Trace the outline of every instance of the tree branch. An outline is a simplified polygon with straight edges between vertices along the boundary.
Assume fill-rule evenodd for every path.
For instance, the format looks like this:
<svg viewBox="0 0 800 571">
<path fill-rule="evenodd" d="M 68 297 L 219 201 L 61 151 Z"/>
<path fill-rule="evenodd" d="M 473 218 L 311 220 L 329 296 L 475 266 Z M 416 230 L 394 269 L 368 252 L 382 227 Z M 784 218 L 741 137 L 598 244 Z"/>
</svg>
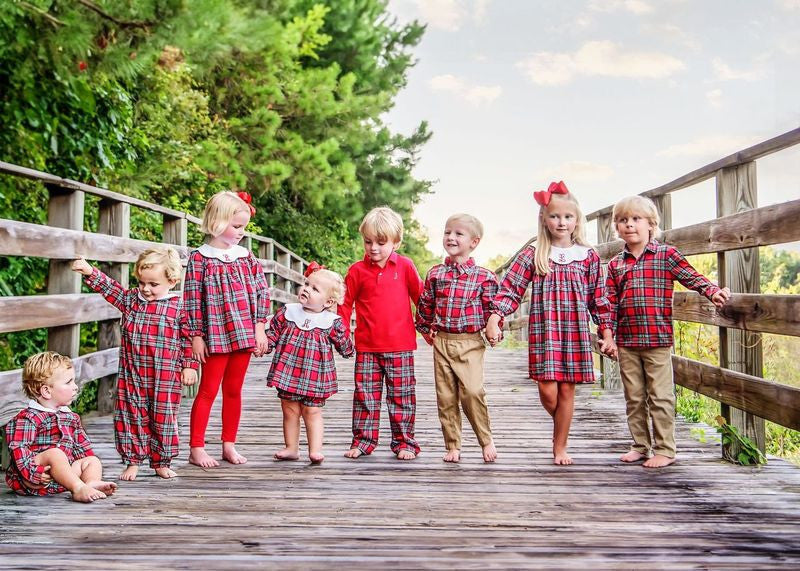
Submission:
<svg viewBox="0 0 800 571">
<path fill-rule="evenodd" d="M 20 1 L 19 3 L 22 7 L 35 12 L 47 19 L 49 22 L 55 26 L 63 26 L 67 24 L 59 20 L 50 14 L 46 11 L 39 8 L 25 1 Z"/>
<path fill-rule="evenodd" d="M 79 3 L 102 17 L 111 21 L 117 25 L 124 28 L 139 28 L 147 30 L 149 27 L 154 26 L 156 22 L 145 21 L 141 22 L 121 20 L 109 14 L 103 10 L 93 2 L 89 0 L 78 0 Z"/>
</svg>

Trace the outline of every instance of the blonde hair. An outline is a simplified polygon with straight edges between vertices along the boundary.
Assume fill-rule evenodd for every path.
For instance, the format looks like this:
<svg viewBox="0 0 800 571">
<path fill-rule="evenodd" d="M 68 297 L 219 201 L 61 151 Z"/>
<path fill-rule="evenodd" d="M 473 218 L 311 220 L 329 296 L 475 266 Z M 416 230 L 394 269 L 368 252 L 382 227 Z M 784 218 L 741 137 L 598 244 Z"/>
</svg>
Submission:
<svg viewBox="0 0 800 571">
<path fill-rule="evenodd" d="M 535 256 L 534 258 L 536 273 L 540 275 L 546 275 L 550 272 L 549 263 L 549 257 L 552 244 L 552 240 L 548 229 L 545 222 L 545 216 L 548 206 L 541 206 L 539 211 L 538 232 L 535 245 Z M 586 237 L 586 220 L 581 210 L 577 200 L 571 192 L 565 194 L 552 194 L 549 204 L 553 204 L 554 199 L 568 202 L 572 204 L 575 210 L 576 216 L 576 225 L 571 235 L 572 242 L 583 246 L 592 247 Z"/>
<path fill-rule="evenodd" d="M 200 229 L 206 236 L 211 236 L 216 237 L 223 233 L 230 222 L 237 213 L 242 212 L 251 213 L 250 207 L 247 203 L 234 193 L 230 191 L 221 191 L 212 196 L 206 204 Z"/>
<path fill-rule="evenodd" d="M 394 211 L 387 207 L 375 207 L 366 214 L 359 227 L 359 231 L 363 237 L 370 237 L 375 238 L 380 241 L 390 240 L 398 244 L 402 242 L 404 228 L 402 218 Z"/>
<path fill-rule="evenodd" d="M 134 267 L 134 275 L 137 279 L 141 279 L 141 271 L 163 265 L 165 276 L 169 280 L 179 280 L 181 275 L 181 266 L 179 254 L 174 248 L 168 247 L 147 249 L 139 255 Z"/>
<path fill-rule="evenodd" d="M 319 274 L 329 280 L 331 285 L 327 293 L 328 298 L 333 300 L 337 305 L 341 305 L 344 301 L 346 286 L 343 278 L 339 273 L 326 269 L 321 269 L 314 272 L 314 274 Z"/>
<path fill-rule="evenodd" d="M 481 222 L 474 216 L 464 213 L 457 213 L 450 216 L 446 221 L 445 226 L 449 225 L 452 222 L 460 222 L 468 228 L 473 238 L 481 239 L 483 236 L 484 228 Z"/>
<path fill-rule="evenodd" d="M 22 375 L 22 387 L 25 394 L 32 399 L 36 399 L 41 398 L 41 390 L 44 385 L 49 385 L 54 374 L 59 368 L 71 369 L 75 368 L 70 358 L 56 352 L 48 351 L 36 354 L 28 358 L 24 363 Z"/>
<path fill-rule="evenodd" d="M 621 218 L 636 215 L 642 216 L 648 220 L 651 226 L 650 235 L 650 240 L 659 235 L 660 231 L 659 227 L 660 221 L 660 217 L 655 203 L 650 199 L 646 197 L 638 195 L 634 195 L 619 200 L 614 206 L 612 212 L 612 219 L 615 225 Z"/>
</svg>

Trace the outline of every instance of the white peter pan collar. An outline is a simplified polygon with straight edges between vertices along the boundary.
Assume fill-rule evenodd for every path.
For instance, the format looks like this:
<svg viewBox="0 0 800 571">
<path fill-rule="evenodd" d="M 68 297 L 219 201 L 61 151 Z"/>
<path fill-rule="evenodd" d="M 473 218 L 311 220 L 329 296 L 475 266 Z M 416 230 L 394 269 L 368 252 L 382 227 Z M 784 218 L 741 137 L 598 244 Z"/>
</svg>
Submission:
<svg viewBox="0 0 800 571">
<path fill-rule="evenodd" d="M 175 297 L 179 297 L 179 294 L 171 292 L 163 296 L 163 297 L 152 300 L 153 301 L 160 301 L 170 299 Z M 137 291 L 138 299 L 143 302 L 147 303 L 151 300 L 148 300 L 142 295 L 141 291 Z"/>
<path fill-rule="evenodd" d="M 316 328 L 323 329 L 329 329 L 340 316 L 330 311 L 324 310 L 318 313 L 306 311 L 300 303 L 290 303 L 285 305 L 285 318 L 290 321 L 296 324 L 299 329 L 308 331 Z"/>
<path fill-rule="evenodd" d="M 233 246 L 227 249 L 221 249 L 213 247 L 208 244 L 203 244 L 198 248 L 198 252 L 206 258 L 215 258 L 225 262 L 230 262 L 242 258 L 248 257 L 251 253 L 245 248 L 238 245 Z"/>
<path fill-rule="evenodd" d="M 551 245 L 549 256 L 549 259 L 558 264 L 568 264 L 574 261 L 581 261 L 586 259 L 591 248 L 589 247 L 577 244 L 574 244 L 567 248 L 557 247 Z"/>
<path fill-rule="evenodd" d="M 71 412 L 71 409 L 67 406 L 62 406 L 57 409 L 48 408 L 42 405 L 37 401 L 31 398 L 28 403 L 28 407 L 37 410 L 41 411 L 54 413 L 59 412 Z"/>
</svg>

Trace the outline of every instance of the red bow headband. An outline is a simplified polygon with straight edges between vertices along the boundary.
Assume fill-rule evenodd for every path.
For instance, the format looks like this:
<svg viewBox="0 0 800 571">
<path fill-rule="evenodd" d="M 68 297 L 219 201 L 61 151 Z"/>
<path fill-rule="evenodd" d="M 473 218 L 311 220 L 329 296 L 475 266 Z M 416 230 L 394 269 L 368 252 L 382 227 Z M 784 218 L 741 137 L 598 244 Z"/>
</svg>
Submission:
<svg viewBox="0 0 800 571">
<path fill-rule="evenodd" d="M 251 195 L 247 192 L 240 191 L 235 194 L 247 204 L 250 210 L 250 215 L 252 216 L 255 214 L 256 210 L 252 203 L 252 199 Z"/>
<path fill-rule="evenodd" d="M 545 191 L 536 191 L 533 195 L 536 202 L 541 206 L 545 207 L 549 205 L 551 198 L 553 194 L 562 194 L 566 195 L 569 191 L 563 181 L 557 182 L 551 182 L 547 190 Z"/>
<path fill-rule="evenodd" d="M 304 276 L 308 277 L 315 272 L 326 268 L 325 266 L 320 264 L 315 261 L 311 261 L 305 271 Z"/>
</svg>

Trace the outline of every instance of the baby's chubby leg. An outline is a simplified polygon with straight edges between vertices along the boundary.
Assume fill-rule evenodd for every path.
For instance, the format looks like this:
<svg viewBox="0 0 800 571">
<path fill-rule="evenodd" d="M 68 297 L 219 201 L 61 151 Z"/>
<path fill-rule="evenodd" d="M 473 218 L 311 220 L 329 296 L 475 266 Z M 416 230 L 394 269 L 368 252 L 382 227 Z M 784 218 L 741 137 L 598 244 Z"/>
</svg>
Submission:
<svg viewBox="0 0 800 571">
<path fill-rule="evenodd" d="M 322 449 L 324 426 L 323 422 L 322 411 L 320 407 L 308 406 L 302 405 L 301 411 L 306 428 L 309 451 L 309 459 L 312 464 L 318 464 L 323 462 L 324 456 L 322 453 Z"/>
<path fill-rule="evenodd" d="M 50 478 L 71 492 L 73 500 L 86 503 L 107 497 L 106 493 L 88 484 L 83 478 L 95 476 L 99 480 L 101 470 L 93 469 L 85 470 L 90 467 L 84 462 L 86 458 L 77 461 L 70 465 L 69 460 L 65 453 L 57 448 L 52 448 L 36 455 L 35 459 L 38 464 L 46 467 L 46 472 Z M 87 457 L 95 459 L 95 465 L 100 466 L 99 460 L 95 457 Z M 112 492 L 116 485 L 110 488 Z"/>
<path fill-rule="evenodd" d="M 299 459 L 299 440 L 301 409 L 301 405 L 299 402 L 281 399 L 281 404 L 283 416 L 283 431 L 285 448 L 276 452 L 273 457 L 276 461 L 293 461 Z"/>
</svg>

